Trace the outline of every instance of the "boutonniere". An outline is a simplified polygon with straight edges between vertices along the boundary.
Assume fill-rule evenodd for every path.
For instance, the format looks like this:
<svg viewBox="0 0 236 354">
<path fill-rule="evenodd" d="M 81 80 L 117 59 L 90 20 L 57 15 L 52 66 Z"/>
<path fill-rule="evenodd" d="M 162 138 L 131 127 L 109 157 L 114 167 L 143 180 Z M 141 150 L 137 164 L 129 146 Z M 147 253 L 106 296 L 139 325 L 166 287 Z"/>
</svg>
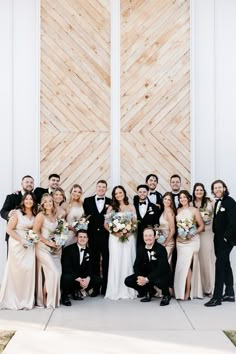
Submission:
<svg viewBox="0 0 236 354">
<path fill-rule="evenodd" d="M 86 254 L 84 257 L 85 260 L 89 260 L 90 257 L 89 254 Z"/>
<path fill-rule="evenodd" d="M 110 205 L 109 204 L 105 204 L 105 209 L 107 209 Z"/>
<path fill-rule="evenodd" d="M 222 212 L 226 210 L 225 209 L 224 207 L 220 207 L 220 211 Z"/>
<path fill-rule="evenodd" d="M 156 256 L 156 252 L 155 251 L 151 251 L 150 256 L 151 260 L 156 260 L 158 259 L 154 256 Z"/>
</svg>

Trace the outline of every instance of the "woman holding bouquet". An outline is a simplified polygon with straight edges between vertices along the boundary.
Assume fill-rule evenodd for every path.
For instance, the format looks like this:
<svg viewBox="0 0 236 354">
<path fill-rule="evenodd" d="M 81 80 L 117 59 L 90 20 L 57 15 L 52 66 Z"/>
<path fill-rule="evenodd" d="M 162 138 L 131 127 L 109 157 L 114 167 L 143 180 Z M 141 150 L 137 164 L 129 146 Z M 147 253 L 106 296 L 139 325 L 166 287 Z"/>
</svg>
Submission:
<svg viewBox="0 0 236 354">
<path fill-rule="evenodd" d="M 215 264 L 214 241 L 214 235 L 212 231 L 212 220 L 214 208 L 213 202 L 208 198 L 206 196 L 206 191 L 204 185 L 201 183 L 195 183 L 193 190 L 193 206 L 197 208 L 200 212 L 205 225 L 205 231 L 201 232 L 200 237 L 200 241 L 199 260 L 200 264 L 203 293 L 208 296 L 212 294 L 213 292 L 215 273 Z"/>
<path fill-rule="evenodd" d="M 61 266 L 61 250 L 58 250 L 57 243 L 51 239 L 53 237 L 58 224 L 56 210 L 52 196 L 48 194 L 44 194 L 41 200 L 41 212 L 36 216 L 33 228 L 33 231 L 38 234 L 40 241 L 36 247 L 37 269 L 36 293 L 37 297 L 37 305 L 41 307 L 54 308 L 59 306 L 60 300 L 60 288 Z"/>
<path fill-rule="evenodd" d="M 134 206 L 129 204 L 128 198 L 125 190 L 123 186 L 115 186 L 112 192 L 112 205 L 107 210 L 104 226 L 110 233 L 109 240 L 109 258 L 108 281 L 105 298 L 113 300 L 135 298 L 136 296 L 136 291 L 125 286 L 124 281 L 127 276 L 133 273 L 133 266 L 136 255 L 136 236 L 133 231 L 135 227 L 136 219 L 136 215 Z"/>
<path fill-rule="evenodd" d="M 35 277 L 35 250 L 34 243 L 27 240 L 27 231 L 32 229 L 35 216 L 37 212 L 37 203 L 34 194 L 31 192 L 26 192 L 23 197 L 19 208 L 16 212 L 10 219 L 7 226 L 7 232 L 10 236 L 8 258 L 0 293 L 0 308 L 17 310 L 24 309 L 32 309 L 34 305 Z"/>
<path fill-rule="evenodd" d="M 81 199 L 82 195 L 82 187 L 78 184 L 74 184 L 71 189 L 70 192 L 70 199 L 68 204 L 64 204 L 63 207 L 66 209 L 67 217 L 66 219 L 69 225 L 69 236 L 66 242 L 64 247 L 77 242 L 76 237 L 76 231 L 74 227 L 73 228 L 73 223 L 81 219 L 81 218 L 84 214 L 83 203 Z"/>
<path fill-rule="evenodd" d="M 190 195 L 188 191 L 182 190 L 179 195 L 180 208 L 178 208 L 176 217 L 177 223 L 177 238 L 176 242 L 177 250 L 177 259 L 174 282 L 174 290 L 176 299 L 186 300 L 196 298 L 203 298 L 199 262 L 198 254 L 200 246 L 200 240 L 199 235 L 204 229 L 204 224 L 201 215 L 197 208 L 190 206 Z"/>
<path fill-rule="evenodd" d="M 172 194 L 171 192 L 166 192 L 163 197 L 163 202 L 164 208 L 163 212 L 160 217 L 159 222 L 160 226 L 159 226 L 158 230 L 161 235 L 163 235 L 163 241 L 165 242 L 161 242 L 161 237 L 157 238 L 157 242 L 161 243 L 166 249 L 167 251 L 169 264 L 171 264 L 172 255 L 175 244 L 174 236 L 175 234 L 175 222 L 176 210 Z"/>
</svg>

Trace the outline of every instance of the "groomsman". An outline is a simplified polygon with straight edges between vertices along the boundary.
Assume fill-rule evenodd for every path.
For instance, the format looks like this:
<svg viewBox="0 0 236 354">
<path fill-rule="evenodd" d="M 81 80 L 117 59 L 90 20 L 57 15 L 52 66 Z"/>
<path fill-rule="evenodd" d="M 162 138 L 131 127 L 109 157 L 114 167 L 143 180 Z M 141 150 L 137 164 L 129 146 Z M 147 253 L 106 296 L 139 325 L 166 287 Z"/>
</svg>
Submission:
<svg viewBox="0 0 236 354">
<path fill-rule="evenodd" d="M 144 246 L 139 248 L 137 254 L 136 259 L 134 265 L 134 274 L 128 276 L 125 280 L 125 285 L 138 291 L 140 297 L 144 297 L 139 301 L 144 302 L 150 302 L 152 297 L 156 292 L 153 286 L 156 286 L 162 290 L 163 297 L 160 303 L 160 306 L 164 306 L 169 305 L 171 297 L 169 292 L 169 288 L 171 283 L 171 272 L 170 267 L 168 261 L 166 248 L 156 242 L 155 237 L 155 233 L 152 227 L 148 227 L 144 229 L 143 235 L 144 241 Z"/>
<path fill-rule="evenodd" d="M 37 187 L 34 192 L 35 195 L 37 200 L 37 203 L 40 204 L 42 196 L 46 193 L 51 194 L 58 186 L 59 188 L 60 182 L 60 176 L 57 174 L 50 174 L 48 178 L 48 188 Z"/>
<path fill-rule="evenodd" d="M 22 178 L 21 183 L 21 190 L 18 192 L 7 195 L 1 210 L 0 213 L 2 218 L 8 221 L 10 217 L 16 213 L 16 208 L 20 205 L 22 198 L 26 191 L 27 192 L 32 192 L 34 188 L 34 178 L 29 175 L 27 175 Z M 8 243 L 9 236 L 7 233 L 5 239 Z"/>
<path fill-rule="evenodd" d="M 136 210 L 137 218 L 139 222 L 138 223 L 137 244 L 137 248 L 144 245 L 143 234 L 143 230 L 148 226 L 153 226 L 159 224 L 160 210 L 155 204 L 151 203 L 149 199 L 148 198 L 148 193 L 149 189 L 147 185 L 143 184 L 144 185 L 139 185 L 137 188 L 138 200 L 134 198 L 134 206 Z"/>
<path fill-rule="evenodd" d="M 87 231 L 82 229 L 77 232 L 77 243 L 71 245 L 67 247 L 63 250 L 62 257 L 62 276 L 61 280 L 62 294 L 62 303 L 66 306 L 71 306 L 71 302 L 68 295 L 72 293 L 72 298 L 75 300 L 84 300 L 81 294 L 81 290 L 82 290 L 99 289 L 101 282 L 100 278 L 92 274 L 92 270 L 91 257 L 90 252 L 87 246 L 88 238 Z"/>
<path fill-rule="evenodd" d="M 111 199 L 105 196 L 107 189 L 107 182 L 104 180 L 98 180 L 96 187 L 96 195 L 86 198 L 83 205 L 86 216 L 90 215 L 88 227 L 89 245 L 91 252 L 93 268 L 93 273 L 98 276 L 100 276 L 100 259 L 102 256 L 102 275 L 103 279 L 101 293 L 105 295 L 107 284 L 108 270 L 109 256 L 108 241 L 109 237 L 109 233 L 104 227 L 104 216 L 106 213 L 107 209 L 111 203 Z M 94 292 L 94 296 L 99 294 L 98 290 L 97 292 Z"/>
<path fill-rule="evenodd" d="M 148 174 L 150 175 L 147 175 L 145 182 L 148 187 L 148 198 L 150 201 L 150 202 L 154 204 L 160 209 L 162 208 L 162 195 L 156 190 L 158 183 L 158 179 L 157 175 L 153 174 Z M 134 196 L 134 204 L 137 202 L 138 198 L 138 196 Z"/>
<path fill-rule="evenodd" d="M 221 180 L 215 180 L 211 186 L 211 190 L 216 199 L 213 222 L 214 243 L 216 259 L 215 268 L 215 283 L 214 292 L 211 300 L 204 304 L 206 307 L 214 307 L 220 305 L 222 301 L 226 302 L 235 302 L 235 296 L 233 287 L 234 283 L 233 275 L 230 263 L 230 253 L 234 245 L 236 245 L 236 203 L 234 199 L 230 197 L 228 189 L 225 183 Z M 223 296 L 223 290 L 225 284 L 225 291 Z"/>
<path fill-rule="evenodd" d="M 171 191 L 174 201 L 176 209 L 179 207 L 179 195 L 181 188 L 181 177 L 179 175 L 175 174 L 170 177 L 170 183 Z"/>
</svg>

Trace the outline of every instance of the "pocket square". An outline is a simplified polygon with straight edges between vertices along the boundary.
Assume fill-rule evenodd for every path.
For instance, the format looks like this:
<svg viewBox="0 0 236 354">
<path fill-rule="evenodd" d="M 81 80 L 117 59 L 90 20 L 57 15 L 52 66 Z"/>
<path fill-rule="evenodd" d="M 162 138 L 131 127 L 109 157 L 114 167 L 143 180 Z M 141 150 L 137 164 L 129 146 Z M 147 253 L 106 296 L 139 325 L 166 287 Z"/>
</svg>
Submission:
<svg viewBox="0 0 236 354">
<path fill-rule="evenodd" d="M 149 216 L 150 215 L 154 214 L 153 210 L 152 212 L 149 212 Z"/>
<path fill-rule="evenodd" d="M 220 209 L 221 212 L 225 211 L 225 209 L 226 208 L 222 207 Z"/>
</svg>

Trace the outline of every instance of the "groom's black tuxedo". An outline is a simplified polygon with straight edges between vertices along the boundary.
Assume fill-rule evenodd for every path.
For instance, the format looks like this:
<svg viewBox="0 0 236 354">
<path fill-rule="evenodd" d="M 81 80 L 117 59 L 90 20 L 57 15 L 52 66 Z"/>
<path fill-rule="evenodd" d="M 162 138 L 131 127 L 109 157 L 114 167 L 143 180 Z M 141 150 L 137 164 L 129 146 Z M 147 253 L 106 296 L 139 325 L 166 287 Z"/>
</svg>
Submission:
<svg viewBox="0 0 236 354">
<path fill-rule="evenodd" d="M 105 294 L 107 283 L 109 257 L 108 243 L 109 233 L 104 227 L 104 216 L 106 213 L 108 207 L 111 203 L 111 199 L 106 197 L 105 196 L 104 206 L 103 210 L 99 213 L 96 203 L 95 196 L 90 196 L 92 197 L 85 198 L 83 206 L 86 216 L 90 215 L 89 220 L 88 229 L 89 243 L 89 247 L 91 251 L 93 268 L 93 273 L 98 276 L 100 276 L 100 258 L 102 254 L 102 271 L 103 279 L 102 290 L 102 294 Z"/>
<path fill-rule="evenodd" d="M 14 209 L 16 209 L 20 204 L 23 196 L 20 190 L 18 193 L 19 194 L 13 193 L 7 196 L 2 207 L 1 212 L 0 210 L 1 217 L 7 221 L 9 220 L 9 212 Z M 5 240 L 8 242 L 9 236 L 7 233 L 6 236 Z"/>
<path fill-rule="evenodd" d="M 144 245 L 143 236 L 143 230 L 148 226 L 152 226 L 152 227 L 157 224 L 159 224 L 159 218 L 161 213 L 159 208 L 154 204 L 150 202 L 148 198 L 146 199 L 147 205 L 147 209 L 146 214 L 142 217 L 141 217 L 139 209 L 139 200 L 135 200 L 135 202 L 134 206 L 136 210 L 137 217 L 138 223 L 137 244 L 137 248 Z"/>
<path fill-rule="evenodd" d="M 75 279 L 79 277 L 83 278 L 90 277 L 89 285 L 87 289 L 99 287 L 100 283 L 100 279 L 94 275 L 93 277 L 92 268 L 91 255 L 89 250 L 87 246 L 83 252 L 84 253 L 82 263 L 80 264 L 81 253 L 77 244 L 77 242 L 67 247 L 63 250 L 62 257 L 62 275 L 61 282 L 63 293 L 66 294 L 69 290 L 73 289 L 78 282 L 75 282 Z"/>
<path fill-rule="evenodd" d="M 127 286 L 133 288 L 139 292 L 145 292 L 150 290 L 155 284 L 159 288 L 163 290 L 163 295 L 169 295 L 169 288 L 171 284 L 171 272 L 170 267 L 168 261 L 166 248 L 156 242 L 155 242 L 151 250 L 147 250 L 144 245 L 138 249 L 136 259 L 134 265 L 134 274 L 126 278 L 125 283 Z M 137 276 L 142 276 L 148 278 L 148 283 L 142 287 L 137 284 Z M 150 253 L 150 258 L 148 257 Z"/>
<path fill-rule="evenodd" d="M 229 296 L 234 295 L 233 284 L 234 284 L 233 275 L 230 263 L 230 253 L 233 247 L 236 243 L 236 203 L 233 198 L 229 196 L 225 196 L 220 202 L 220 206 L 218 212 L 216 213 L 217 206 L 218 202 L 216 203 L 214 213 L 213 223 L 214 241 L 215 253 L 216 257 L 215 272 L 215 285 L 213 298 L 221 300 L 224 284 L 226 286 L 225 290 L 225 294 Z"/>
<path fill-rule="evenodd" d="M 48 188 L 46 189 L 41 187 L 37 187 L 34 191 L 35 196 L 38 204 L 40 204 L 42 196 L 44 195 L 42 194 L 49 193 L 49 189 Z"/>
</svg>

